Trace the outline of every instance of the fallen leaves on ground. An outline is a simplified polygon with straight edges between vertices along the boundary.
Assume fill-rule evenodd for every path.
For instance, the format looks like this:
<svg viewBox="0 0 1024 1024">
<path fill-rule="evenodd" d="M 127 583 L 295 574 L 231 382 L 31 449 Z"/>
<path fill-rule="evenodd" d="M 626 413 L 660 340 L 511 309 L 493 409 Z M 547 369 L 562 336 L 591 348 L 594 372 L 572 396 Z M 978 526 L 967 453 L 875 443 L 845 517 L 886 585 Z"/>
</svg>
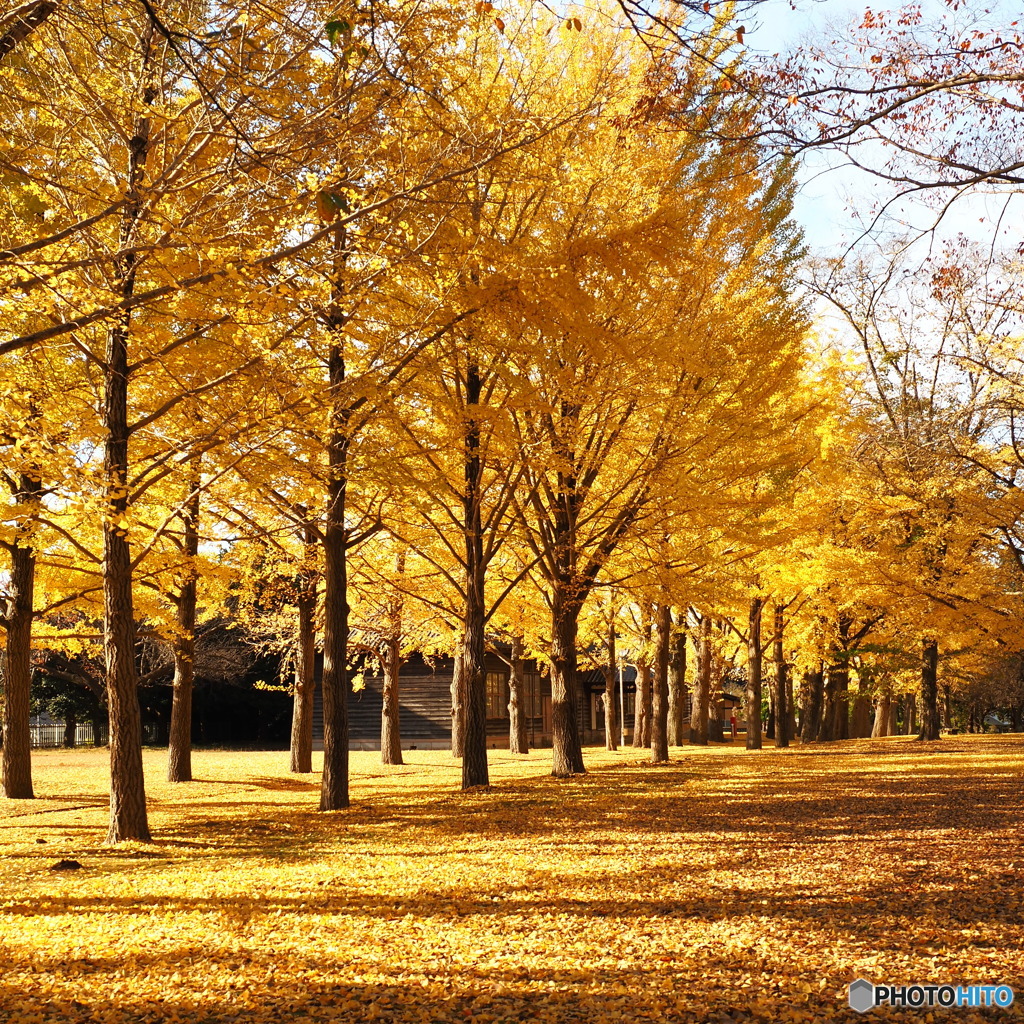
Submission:
<svg viewBox="0 0 1024 1024">
<path fill-rule="evenodd" d="M 963 736 L 926 747 L 903 738 L 750 754 L 736 747 L 674 750 L 671 764 L 648 767 L 635 751 L 588 750 L 589 775 L 568 781 L 548 777 L 549 752 L 517 757 L 494 750 L 490 790 L 458 793 L 458 766 L 445 751 L 410 751 L 405 767 L 383 768 L 374 752 L 353 753 L 353 808 L 328 815 L 317 813 L 318 779 L 288 774 L 286 752 L 196 752 L 196 783 L 163 783 L 164 752 L 146 752 L 154 844 L 106 848 L 105 750 L 49 751 L 35 754 L 38 800 L 0 804 L 1 1019 L 17 1022 L 296 1022 L 374 1020 L 400 1022 L 823 1021 L 865 1019 L 847 1007 L 848 981 L 1010 984 L 1024 1002 L 1024 813 L 1021 809 L 1024 738 Z M 879 1010 L 874 1015 L 894 1021 L 1019 1019 L 1020 1003 L 1008 1010 Z M 51 872 L 57 858 L 80 862 L 80 871 Z"/>
</svg>

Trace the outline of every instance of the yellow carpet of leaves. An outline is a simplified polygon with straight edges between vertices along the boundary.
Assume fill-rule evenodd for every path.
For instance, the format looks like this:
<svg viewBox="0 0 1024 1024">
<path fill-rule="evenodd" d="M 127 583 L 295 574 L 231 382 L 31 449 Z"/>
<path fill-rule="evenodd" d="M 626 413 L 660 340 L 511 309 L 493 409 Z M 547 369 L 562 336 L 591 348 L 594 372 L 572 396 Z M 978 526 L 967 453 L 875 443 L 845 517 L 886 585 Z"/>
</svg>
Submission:
<svg viewBox="0 0 1024 1024">
<path fill-rule="evenodd" d="M 376 753 L 353 753 L 353 809 L 319 815 L 317 777 L 289 775 L 286 753 L 198 752 L 195 784 L 165 784 L 163 751 L 147 751 L 153 846 L 106 848 L 105 750 L 37 752 L 37 801 L 0 803 L 0 1020 L 16 1022 L 318 1022 L 323 1021 L 498 1022 L 934 1020 L 1021 1020 L 1024 1001 L 1024 737 L 954 737 L 926 747 L 903 738 L 750 754 L 736 747 L 674 750 L 670 766 L 648 767 L 634 751 L 588 751 L 589 775 L 568 782 L 550 779 L 548 751 L 520 757 L 493 751 L 491 790 L 458 794 L 458 767 L 444 751 L 411 751 L 406 767 L 383 768 Z M 857 976 L 892 982 L 1011 984 L 1019 1002 L 1004 1010 L 880 1010 L 861 1018 L 846 1006 L 846 984 Z M 51 871 L 61 857 L 80 861 L 79 872 Z"/>
</svg>

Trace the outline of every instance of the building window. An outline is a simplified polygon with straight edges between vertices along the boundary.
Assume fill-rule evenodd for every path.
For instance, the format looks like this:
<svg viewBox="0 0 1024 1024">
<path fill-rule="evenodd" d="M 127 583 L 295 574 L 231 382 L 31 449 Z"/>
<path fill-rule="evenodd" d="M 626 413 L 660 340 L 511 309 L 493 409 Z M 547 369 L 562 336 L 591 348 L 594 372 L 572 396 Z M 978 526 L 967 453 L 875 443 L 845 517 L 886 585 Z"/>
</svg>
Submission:
<svg viewBox="0 0 1024 1024">
<path fill-rule="evenodd" d="M 541 679 L 540 674 L 536 672 L 526 672 L 524 676 L 522 697 L 523 713 L 527 718 L 540 718 L 542 713 L 540 689 Z"/>
<path fill-rule="evenodd" d="M 486 677 L 487 701 L 487 718 L 502 718 L 507 719 L 509 715 L 507 707 L 507 689 L 504 674 L 497 672 L 487 672 Z"/>
</svg>

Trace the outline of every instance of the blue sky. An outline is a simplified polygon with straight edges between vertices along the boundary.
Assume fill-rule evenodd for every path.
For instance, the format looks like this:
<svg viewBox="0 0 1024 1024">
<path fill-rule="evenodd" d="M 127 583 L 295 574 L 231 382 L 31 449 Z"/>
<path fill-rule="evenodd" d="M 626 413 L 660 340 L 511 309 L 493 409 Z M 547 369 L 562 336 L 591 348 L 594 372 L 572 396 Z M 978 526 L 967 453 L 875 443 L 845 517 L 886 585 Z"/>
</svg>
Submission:
<svg viewBox="0 0 1024 1024">
<path fill-rule="evenodd" d="M 886 187 L 868 173 L 839 165 L 837 157 L 818 152 L 807 157 L 800 175 L 802 186 L 796 213 L 812 248 L 836 255 L 862 235 L 862 216 L 875 207 Z M 747 18 L 745 42 L 751 50 L 768 54 L 789 52 L 808 40 L 820 42 L 829 38 L 829 30 L 861 21 L 865 9 L 890 10 L 900 5 L 882 2 L 853 4 L 826 0 L 770 0 L 760 8 L 757 17 Z M 1018 195 L 1006 216 L 1004 192 L 999 198 L 981 196 L 959 204 L 944 218 L 939 238 L 963 234 L 988 241 L 1001 215 L 1000 235 L 1019 243 L 1019 231 L 1014 226 L 1024 212 L 1024 195 Z M 934 222 L 934 210 L 904 202 L 891 209 L 900 219 L 909 224 L 922 228 Z M 993 23 L 1007 24 L 1023 15 L 1019 4 L 992 0 L 983 5 Z M 925 16 L 949 9 L 941 0 L 922 0 Z"/>
</svg>

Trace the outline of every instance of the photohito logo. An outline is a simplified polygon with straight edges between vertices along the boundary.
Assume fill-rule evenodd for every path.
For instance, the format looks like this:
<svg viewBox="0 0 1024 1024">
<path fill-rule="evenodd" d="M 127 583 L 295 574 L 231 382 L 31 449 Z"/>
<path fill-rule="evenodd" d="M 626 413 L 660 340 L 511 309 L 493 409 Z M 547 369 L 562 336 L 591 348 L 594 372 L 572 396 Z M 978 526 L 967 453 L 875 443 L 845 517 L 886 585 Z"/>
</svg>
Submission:
<svg viewBox="0 0 1024 1024">
<path fill-rule="evenodd" d="M 881 1006 L 908 1007 L 990 1007 L 1007 1008 L 1015 1002 L 1013 989 L 1005 985 L 889 985 L 877 985 L 865 979 L 857 979 L 849 985 L 849 1005 L 854 1011 L 863 1012 Z"/>
</svg>

